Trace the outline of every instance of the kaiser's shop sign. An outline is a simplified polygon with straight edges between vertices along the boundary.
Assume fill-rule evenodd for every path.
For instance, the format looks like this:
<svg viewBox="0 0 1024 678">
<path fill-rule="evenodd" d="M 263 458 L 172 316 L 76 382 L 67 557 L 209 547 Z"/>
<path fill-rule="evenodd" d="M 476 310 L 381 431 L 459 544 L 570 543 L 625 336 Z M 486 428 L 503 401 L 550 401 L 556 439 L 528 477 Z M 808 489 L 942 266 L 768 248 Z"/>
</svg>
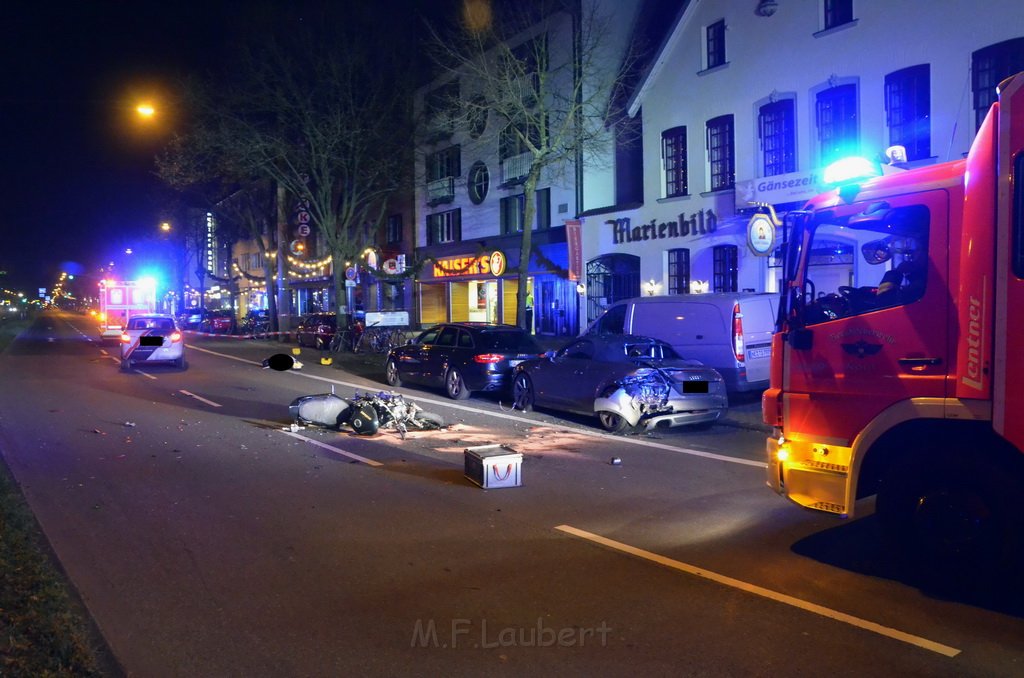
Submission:
<svg viewBox="0 0 1024 678">
<path fill-rule="evenodd" d="M 507 261 L 503 252 L 495 251 L 488 254 L 447 257 L 436 260 L 433 265 L 433 276 L 437 278 L 464 276 L 474 276 L 485 275 L 500 276 L 505 272 Z"/>
</svg>

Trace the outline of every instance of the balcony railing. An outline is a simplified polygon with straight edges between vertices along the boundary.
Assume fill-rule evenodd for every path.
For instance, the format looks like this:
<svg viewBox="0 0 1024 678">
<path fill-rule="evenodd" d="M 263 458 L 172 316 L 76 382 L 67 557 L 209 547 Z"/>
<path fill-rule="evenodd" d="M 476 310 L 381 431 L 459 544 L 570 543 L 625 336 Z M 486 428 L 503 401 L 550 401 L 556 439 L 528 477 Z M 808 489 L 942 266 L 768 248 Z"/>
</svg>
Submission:
<svg viewBox="0 0 1024 678">
<path fill-rule="evenodd" d="M 446 177 L 439 179 L 427 182 L 427 202 L 431 205 L 435 205 L 450 202 L 454 199 L 454 177 Z"/>
<path fill-rule="evenodd" d="M 501 161 L 501 167 L 502 185 L 522 183 L 523 179 L 527 176 L 531 168 L 533 156 L 529 151 L 515 156 L 512 156 Z"/>
</svg>

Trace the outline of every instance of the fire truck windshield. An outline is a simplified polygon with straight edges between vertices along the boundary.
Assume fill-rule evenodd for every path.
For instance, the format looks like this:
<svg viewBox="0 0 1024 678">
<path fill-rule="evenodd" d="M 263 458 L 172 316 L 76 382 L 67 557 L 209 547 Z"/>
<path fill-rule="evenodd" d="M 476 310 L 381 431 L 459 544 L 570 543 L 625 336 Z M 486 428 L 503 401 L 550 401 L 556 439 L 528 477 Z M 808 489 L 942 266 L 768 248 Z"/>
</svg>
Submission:
<svg viewBox="0 0 1024 678">
<path fill-rule="evenodd" d="M 855 205 L 841 214 L 834 210 L 795 214 L 788 225 L 790 246 L 786 248 L 786 277 L 789 293 L 784 297 L 783 308 L 791 326 L 812 325 L 913 302 L 921 297 L 925 290 L 929 215 L 928 209 L 921 205 L 894 207 L 885 202 L 864 207 Z"/>
</svg>

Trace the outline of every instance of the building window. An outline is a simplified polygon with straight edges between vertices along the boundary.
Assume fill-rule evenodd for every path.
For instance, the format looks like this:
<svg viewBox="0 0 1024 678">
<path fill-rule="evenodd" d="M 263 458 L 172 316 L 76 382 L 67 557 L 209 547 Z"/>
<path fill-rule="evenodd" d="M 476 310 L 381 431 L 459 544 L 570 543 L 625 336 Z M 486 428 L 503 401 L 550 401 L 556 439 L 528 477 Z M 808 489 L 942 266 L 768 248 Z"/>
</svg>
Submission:
<svg viewBox="0 0 1024 678">
<path fill-rule="evenodd" d="M 475 206 L 481 204 L 487 196 L 487 191 L 491 186 L 491 174 L 487 170 L 487 166 L 478 160 L 469 169 L 469 178 L 467 188 L 469 192 L 469 198 Z"/>
<path fill-rule="evenodd" d="M 818 93 L 816 97 L 816 114 L 821 164 L 826 165 L 844 156 L 857 152 L 859 138 L 856 93 L 856 84 L 847 84 L 832 87 Z"/>
<path fill-rule="evenodd" d="M 426 173 L 428 182 L 451 177 L 457 177 L 461 175 L 461 151 L 460 146 L 456 145 L 444 149 L 435 153 L 428 154 L 426 157 Z"/>
<path fill-rule="evenodd" d="M 665 197 L 688 196 L 686 126 L 680 126 L 662 132 L 662 154 L 665 179 Z"/>
<path fill-rule="evenodd" d="M 733 116 L 729 114 L 713 118 L 707 122 L 706 131 L 706 140 L 710 173 L 710 190 L 715 191 L 733 188 L 735 182 L 734 149 Z"/>
<path fill-rule="evenodd" d="M 525 220 L 525 194 L 519 194 L 501 199 L 500 209 L 501 231 L 503 235 L 507 235 L 522 232 L 523 224 Z M 551 219 L 550 204 L 550 188 L 545 188 L 535 192 L 535 200 L 534 205 L 535 213 L 534 230 L 550 228 Z"/>
<path fill-rule="evenodd" d="M 668 294 L 686 294 L 690 292 L 690 253 L 689 249 L 683 248 L 668 250 L 668 263 L 667 267 L 668 279 Z"/>
<path fill-rule="evenodd" d="M 885 78 L 884 88 L 887 125 L 889 129 L 889 145 L 902 145 L 906 148 L 908 160 L 917 160 L 930 157 L 930 77 L 928 64 L 922 64 L 890 73 Z"/>
<path fill-rule="evenodd" d="M 588 262 L 586 266 L 587 308 L 587 322 L 595 320 L 603 311 L 617 301 L 640 296 L 641 292 L 640 277 L 640 258 L 634 255 L 622 254 L 608 254 Z"/>
<path fill-rule="evenodd" d="M 459 82 L 456 80 L 440 86 L 430 91 L 424 98 L 424 122 L 426 126 L 427 141 L 435 141 L 450 136 L 454 131 L 454 122 L 457 114 L 460 91 Z"/>
<path fill-rule="evenodd" d="M 738 247 L 734 245 L 718 245 L 713 248 L 713 292 L 736 292 L 738 284 Z"/>
<path fill-rule="evenodd" d="M 456 242 L 461 241 L 461 209 L 455 209 L 439 213 L 427 215 L 427 244 L 431 245 Z"/>
<path fill-rule="evenodd" d="M 791 97 L 771 102 L 760 107 L 758 118 L 758 133 L 760 141 L 762 157 L 762 176 L 773 176 L 796 171 L 795 101 Z"/>
<path fill-rule="evenodd" d="M 823 11 L 823 29 L 826 30 L 840 26 L 849 23 L 853 22 L 853 0 L 824 0 Z"/>
<path fill-rule="evenodd" d="M 386 240 L 387 244 L 394 244 L 401 243 L 403 239 L 402 214 L 395 214 L 387 217 L 386 226 Z"/>
<path fill-rule="evenodd" d="M 996 88 L 1002 80 L 1024 69 L 1024 38 L 1015 38 L 975 51 L 972 55 L 972 86 L 975 115 L 976 129 L 980 127 L 991 105 L 997 98 Z"/>
<path fill-rule="evenodd" d="M 707 26 L 705 35 L 706 37 L 706 69 L 711 69 L 725 64 L 725 23 L 724 19 Z"/>
</svg>

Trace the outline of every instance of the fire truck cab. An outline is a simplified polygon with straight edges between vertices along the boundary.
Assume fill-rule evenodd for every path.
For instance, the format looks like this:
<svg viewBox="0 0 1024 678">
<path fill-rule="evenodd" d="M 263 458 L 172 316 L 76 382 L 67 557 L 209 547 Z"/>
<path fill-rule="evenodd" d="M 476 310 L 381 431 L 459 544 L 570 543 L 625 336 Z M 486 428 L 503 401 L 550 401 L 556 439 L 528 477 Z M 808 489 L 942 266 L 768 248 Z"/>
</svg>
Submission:
<svg viewBox="0 0 1024 678">
<path fill-rule="evenodd" d="M 774 430 L 767 442 L 769 487 L 800 505 L 847 517 L 854 516 L 856 499 L 877 494 L 876 506 L 886 535 L 921 562 L 933 558 L 992 563 L 1019 556 L 1024 529 L 1024 311 L 1024 139 L 1024 72 L 1006 80 L 965 159 L 854 181 L 821 195 L 786 217 L 783 286 L 778 331 L 773 338 L 770 386 L 762 398 L 763 419 Z"/>
</svg>

